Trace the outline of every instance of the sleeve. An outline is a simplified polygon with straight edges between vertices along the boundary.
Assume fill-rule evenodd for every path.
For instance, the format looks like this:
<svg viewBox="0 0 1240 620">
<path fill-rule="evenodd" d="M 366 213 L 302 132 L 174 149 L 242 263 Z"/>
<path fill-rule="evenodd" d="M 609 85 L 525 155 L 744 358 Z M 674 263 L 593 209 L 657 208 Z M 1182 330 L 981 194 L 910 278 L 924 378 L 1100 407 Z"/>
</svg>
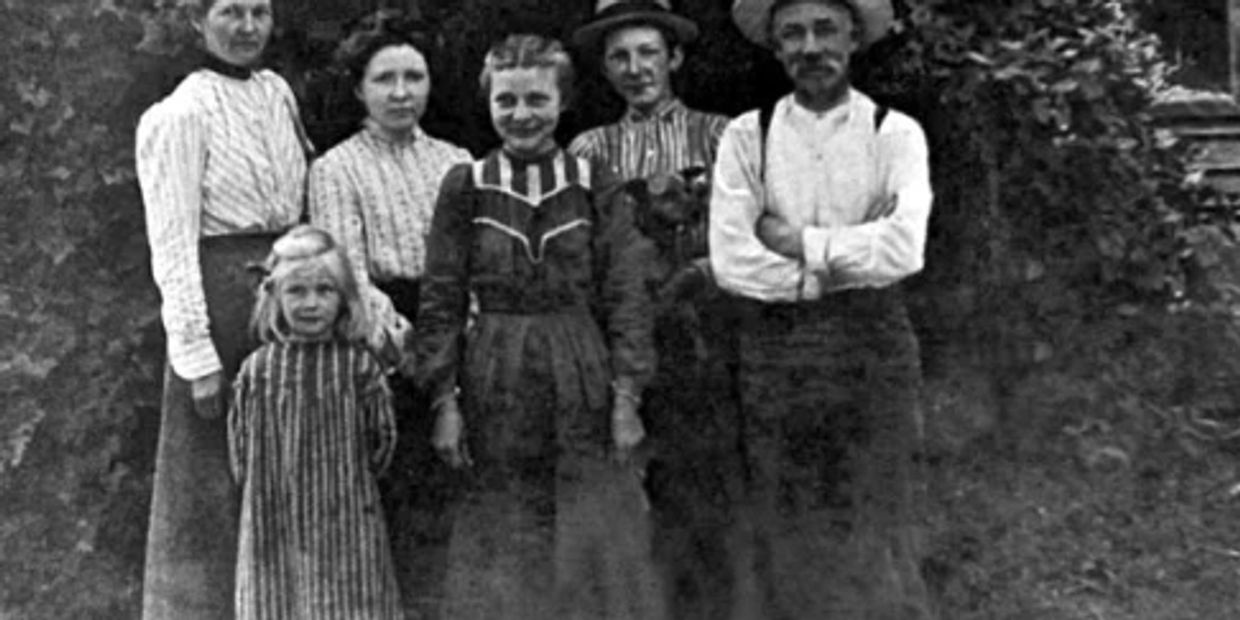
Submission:
<svg viewBox="0 0 1240 620">
<path fill-rule="evenodd" d="M 763 300 L 796 300 L 804 278 L 804 269 L 800 261 L 788 259 L 770 250 L 756 237 L 755 226 L 764 209 L 765 192 L 760 183 L 757 157 L 759 142 L 757 116 L 756 112 L 742 116 L 728 125 L 720 141 L 718 157 L 712 176 L 708 231 L 710 265 L 718 285 L 723 289 L 742 296 Z"/>
<path fill-rule="evenodd" d="M 866 286 L 877 287 L 889 285 L 923 269 L 927 228 L 932 200 L 927 147 L 923 131 L 911 118 L 893 115 L 879 137 L 880 159 L 885 173 L 883 203 L 892 203 L 893 209 L 877 209 L 882 213 L 856 225 L 832 228 L 810 227 L 803 232 L 806 264 L 823 282 L 825 288 Z"/>
<path fill-rule="evenodd" d="M 708 143 L 708 151 L 711 163 L 718 159 L 718 149 L 724 133 L 730 121 L 728 117 L 720 115 L 711 115 L 707 123 L 706 131 Z"/>
<path fill-rule="evenodd" d="M 303 122 L 297 97 L 288 82 L 276 72 L 270 71 L 271 75 L 275 78 L 279 95 L 287 108 L 300 146 L 306 159 L 311 159 L 316 155 L 317 149 L 310 138 Z"/>
<path fill-rule="evenodd" d="M 594 198 L 598 224 L 594 238 L 594 254 L 598 271 L 595 277 L 596 283 L 600 288 L 598 298 L 611 351 L 613 371 L 617 385 L 633 394 L 640 394 L 655 373 L 656 357 L 653 342 L 654 310 L 653 300 L 647 282 L 648 266 L 655 261 L 656 249 L 651 241 L 639 233 L 634 223 L 632 199 L 620 183 L 606 174 L 596 174 Z"/>
<path fill-rule="evenodd" d="M 248 411 L 252 366 L 252 361 L 246 360 L 234 380 L 232 388 L 233 392 L 227 418 L 228 448 L 230 469 L 234 480 L 239 486 L 244 484 L 247 461 L 248 447 L 247 442 L 249 427 Z"/>
<path fill-rule="evenodd" d="M 153 276 L 162 296 L 161 313 L 166 334 L 169 362 L 177 376 L 189 381 L 204 377 L 222 369 L 222 365 L 209 335 L 209 323 L 198 252 L 201 233 L 202 187 L 207 151 L 205 131 L 193 110 L 174 106 L 172 101 L 165 101 L 151 108 L 141 119 L 136 134 L 136 166 L 143 199 Z"/>
<path fill-rule="evenodd" d="M 590 161 L 592 165 L 597 166 L 601 165 L 603 158 L 602 147 L 600 138 L 601 132 L 589 130 L 580 134 L 571 141 L 566 152 L 576 157 Z"/>
<path fill-rule="evenodd" d="M 399 348 L 411 328 L 410 322 L 397 312 L 390 298 L 375 286 L 369 276 L 369 259 L 365 230 L 365 220 L 361 196 L 350 177 L 347 167 L 337 151 L 313 163 L 309 181 L 309 214 L 311 223 L 324 229 L 345 249 L 365 307 L 372 330 L 367 343 L 376 351 L 386 350 L 388 341 Z"/>
<path fill-rule="evenodd" d="M 473 158 L 469 151 L 453 144 L 449 159 L 452 166 L 469 163 L 473 162 Z"/>
<path fill-rule="evenodd" d="M 363 425 L 363 432 L 367 442 L 372 470 L 377 475 L 384 473 L 389 467 L 392 461 L 398 439 L 391 392 L 379 365 L 366 351 L 359 350 L 357 354 L 362 356 L 363 362 L 361 370 L 361 402 L 359 407 Z"/>
<path fill-rule="evenodd" d="M 462 340 L 469 309 L 469 255 L 472 244 L 472 205 L 470 201 L 471 166 L 463 163 L 450 170 L 442 183 L 427 240 L 427 263 L 420 294 L 418 315 L 415 325 L 415 350 L 419 362 L 415 375 L 415 384 L 435 401 L 455 392 L 462 352 Z"/>
</svg>

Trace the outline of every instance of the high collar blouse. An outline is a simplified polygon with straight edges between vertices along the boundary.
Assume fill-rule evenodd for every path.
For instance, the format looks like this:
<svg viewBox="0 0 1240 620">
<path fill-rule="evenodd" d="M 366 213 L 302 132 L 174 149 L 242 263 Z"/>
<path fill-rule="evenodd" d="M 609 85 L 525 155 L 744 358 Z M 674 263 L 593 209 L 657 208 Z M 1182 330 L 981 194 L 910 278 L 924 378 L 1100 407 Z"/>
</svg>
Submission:
<svg viewBox="0 0 1240 620">
<path fill-rule="evenodd" d="M 309 144 L 300 129 L 295 98 L 287 83 L 273 71 L 259 70 L 243 78 L 203 69 L 189 75 L 172 94 L 143 113 L 136 134 L 136 166 L 144 203 L 153 274 L 163 300 L 162 310 L 170 364 L 177 375 L 190 381 L 222 369 L 209 335 L 206 305 L 199 266 L 198 241 L 203 237 L 250 231 L 278 231 L 296 224 L 302 213 Z"/>
<path fill-rule="evenodd" d="M 390 301 L 374 284 L 400 279 L 416 279 L 422 275 L 426 259 L 425 240 L 442 180 L 451 166 L 471 161 L 469 153 L 462 148 L 430 136 L 417 127 L 404 139 L 393 138 L 368 121 L 362 130 L 330 150 L 312 166 L 309 184 L 309 209 L 311 222 L 332 234 L 346 249 L 373 322 L 391 335 L 395 342 L 402 342 L 412 317 L 401 317 Z"/>
</svg>

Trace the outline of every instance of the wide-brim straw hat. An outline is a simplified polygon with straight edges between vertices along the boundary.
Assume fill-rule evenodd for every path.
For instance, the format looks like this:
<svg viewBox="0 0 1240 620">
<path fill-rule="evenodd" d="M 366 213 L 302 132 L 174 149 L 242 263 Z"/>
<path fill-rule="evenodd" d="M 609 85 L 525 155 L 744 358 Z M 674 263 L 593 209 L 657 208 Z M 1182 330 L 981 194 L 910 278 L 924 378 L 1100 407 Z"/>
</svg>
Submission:
<svg viewBox="0 0 1240 620">
<path fill-rule="evenodd" d="M 598 0 L 594 18 L 573 33 L 572 40 L 575 45 L 582 48 L 594 48 L 603 36 L 618 27 L 628 24 L 651 24 L 665 28 L 674 33 L 680 43 L 690 43 L 698 37 L 699 30 L 695 22 L 672 11 L 669 0 Z"/>
<path fill-rule="evenodd" d="M 743 35 L 751 41 L 763 47 L 770 47 L 769 24 L 773 7 L 778 0 L 735 0 L 732 9 L 733 20 Z M 861 48 L 866 48 L 886 36 L 891 29 L 894 21 L 894 13 L 890 0 L 843 0 L 854 7 L 861 24 Z"/>
</svg>

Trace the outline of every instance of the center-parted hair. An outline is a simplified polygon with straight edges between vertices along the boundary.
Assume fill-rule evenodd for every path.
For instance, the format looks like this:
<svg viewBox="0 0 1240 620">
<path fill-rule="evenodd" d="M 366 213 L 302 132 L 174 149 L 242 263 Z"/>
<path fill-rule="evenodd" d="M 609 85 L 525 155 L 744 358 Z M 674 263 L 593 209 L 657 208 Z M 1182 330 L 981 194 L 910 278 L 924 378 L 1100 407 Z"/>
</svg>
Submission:
<svg viewBox="0 0 1240 620">
<path fill-rule="evenodd" d="M 572 101 L 574 73 L 571 57 L 558 40 L 530 34 L 515 34 L 508 37 L 491 47 L 484 59 L 482 71 L 479 80 L 484 99 L 489 96 L 492 75 L 500 71 L 523 68 L 551 68 L 555 70 L 557 85 L 560 91 L 561 99 L 566 105 Z"/>
<path fill-rule="evenodd" d="M 352 87 L 358 87 L 362 82 L 371 59 L 381 51 L 389 47 L 399 47 L 407 45 L 419 52 L 426 60 L 429 69 L 433 65 L 431 56 L 434 50 L 431 39 L 426 33 L 428 29 L 427 24 L 417 17 L 410 16 L 401 11 L 392 9 L 381 9 L 363 17 L 348 27 L 349 34 L 341 41 L 334 53 L 334 60 L 339 68 L 347 75 Z"/>
<path fill-rule="evenodd" d="M 251 331 L 263 343 L 287 341 L 291 335 L 280 304 L 279 293 L 283 281 L 291 275 L 309 269 L 320 269 L 329 275 L 341 297 L 340 310 L 333 327 L 334 336 L 345 341 L 364 343 L 369 332 L 367 319 L 357 283 L 345 252 L 326 231 L 309 225 L 299 225 L 275 241 L 264 266 L 266 275 L 259 289 L 251 318 Z"/>
</svg>

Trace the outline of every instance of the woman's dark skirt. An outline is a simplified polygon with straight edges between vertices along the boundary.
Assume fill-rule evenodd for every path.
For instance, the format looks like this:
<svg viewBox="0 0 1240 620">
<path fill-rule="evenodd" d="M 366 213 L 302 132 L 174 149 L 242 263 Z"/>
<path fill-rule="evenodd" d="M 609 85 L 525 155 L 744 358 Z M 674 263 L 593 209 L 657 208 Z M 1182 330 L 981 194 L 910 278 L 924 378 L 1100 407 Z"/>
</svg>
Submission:
<svg viewBox="0 0 1240 620">
<path fill-rule="evenodd" d="M 165 370 L 164 396 L 147 545 L 143 599 L 143 620 L 227 619 L 234 616 L 234 591 L 237 542 L 238 496 L 229 474 L 225 415 L 208 421 L 195 413 L 189 384 L 169 369 Z M 199 245 L 200 262 L 212 339 L 224 369 L 223 395 L 230 398 L 230 383 L 245 356 L 256 347 L 248 327 L 258 277 L 246 265 L 263 261 L 278 234 L 256 233 L 204 238 Z"/>
<path fill-rule="evenodd" d="M 732 618 L 762 620 L 928 620 L 933 617 L 926 588 L 919 571 L 920 518 L 914 498 L 914 453 L 919 437 L 916 408 L 920 384 L 919 348 L 896 290 L 861 290 L 830 294 L 820 301 L 792 304 L 750 304 L 740 331 L 739 351 L 742 410 L 742 439 L 746 469 L 746 492 L 740 515 L 744 569 Z"/>
<path fill-rule="evenodd" d="M 398 441 L 392 464 L 379 483 L 389 530 L 398 582 L 409 616 L 432 618 L 440 597 L 445 571 L 447 545 L 451 530 L 451 508 L 458 494 L 460 474 L 447 467 L 435 453 L 430 443 L 434 419 L 426 394 L 416 389 L 411 379 L 393 374 L 389 378 L 398 429 Z M 390 299 L 396 312 L 414 324 L 419 307 L 420 279 L 397 279 L 376 283 L 376 287 Z"/>
</svg>

